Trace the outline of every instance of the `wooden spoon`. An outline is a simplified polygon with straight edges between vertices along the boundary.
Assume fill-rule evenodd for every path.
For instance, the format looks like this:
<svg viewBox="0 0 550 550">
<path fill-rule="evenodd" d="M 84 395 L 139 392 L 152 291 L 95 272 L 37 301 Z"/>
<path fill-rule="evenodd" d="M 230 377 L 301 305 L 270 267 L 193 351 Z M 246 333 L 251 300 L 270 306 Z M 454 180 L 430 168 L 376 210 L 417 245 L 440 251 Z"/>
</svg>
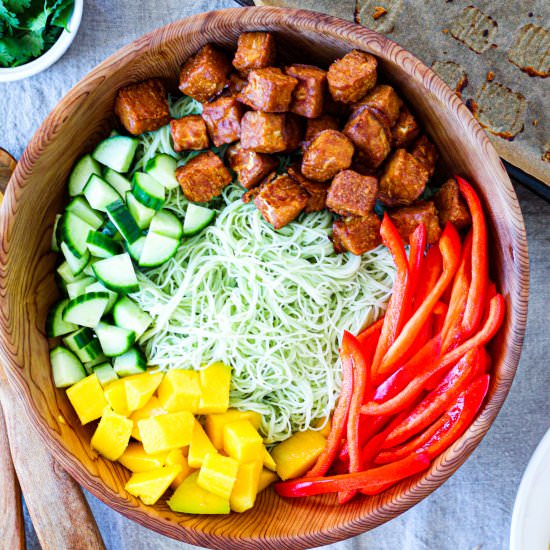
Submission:
<svg viewBox="0 0 550 550">
<path fill-rule="evenodd" d="M 14 467 L 32 521 L 42 548 L 54 550 L 104 550 L 104 544 L 87 502 L 78 484 L 55 462 L 32 425 L 22 404 L 10 387 L 3 369 L 0 364 L 0 401 L 2 406 L 0 410 L 0 516 L 2 520 L 2 544 L 7 548 L 16 550 L 25 548 L 20 489 L 14 474 Z M 0 148 L 0 204 L 11 174 L 17 163 L 7 152 Z"/>
</svg>

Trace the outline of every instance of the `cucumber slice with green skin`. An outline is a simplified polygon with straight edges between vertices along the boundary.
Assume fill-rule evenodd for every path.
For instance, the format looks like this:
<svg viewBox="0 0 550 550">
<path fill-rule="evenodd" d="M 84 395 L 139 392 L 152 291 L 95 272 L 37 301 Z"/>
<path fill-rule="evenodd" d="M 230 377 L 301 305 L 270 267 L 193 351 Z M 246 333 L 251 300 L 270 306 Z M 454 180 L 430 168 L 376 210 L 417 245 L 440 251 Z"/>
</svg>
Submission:
<svg viewBox="0 0 550 550">
<path fill-rule="evenodd" d="M 93 266 L 93 270 L 97 279 L 105 286 L 112 291 L 124 294 L 135 292 L 139 290 L 139 286 L 130 255 L 126 252 L 97 262 Z"/>
<path fill-rule="evenodd" d="M 89 285 L 86 290 L 86 293 L 93 292 L 106 292 L 109 296 L 109 301 L 105 310 L 105 314 L 106 313 L 110 312 L 112 308 L 118 299 L 118 294 L 108 289 L 99 281 L 95 281 L 94 283 Z"/>
<path fill-rule="evenodd" d="M 93 371 L 96 375 L 100 383 L 103 387 L 107 386 L 110 383 L 120 379 L 109 362 L 105 362 L 93 367 Z"/>
<path fill-rule="evenodd" d="M 96 175 L 92 175 L 84 189 L 84 194 L 91 207 L 105 213 L 107 205 L 108 205 L 122 198 L 113 187 L 103 179 Z"/>
<path fill-rule="evenodd" d="M 138 139 L 129 137 L 117 135 L 104 140 L 97 146 L 92 155 L 95 160 L 117 172 L 127 172 L 131 166 L 138 144 Z"/>
<path fill-rule="evenodd" d="M 107 206 L 107 214 L 109 218 L 118 231 L 130 245 L 142 236 L 141 231 L 134 219 L 125 203 L 121 200 L 117 200 Z"/>
<path fill-rule="evenodd" d="M 64 284 L 68 284 L 77 281 L 82 277 L 79 275 L 74 275 L 67 261 L 65 261 L 56 269 L 57 273 L 61 279 Z"/>
<path fill-rule="evenodd" d="M 179 183 L 175 176 L 177 165 L 177 160 L 166 154 L 159 154 L 148 161 L 144 171 L 153 177 L 167 189 L 173 189 L 179 187 Z"/>
<path fill-rule="evenodd" d="M 66 285 L 66 290 L 68 295 L 70 299 L 74 299 L 78 296 L 87 292 L 87 287 L 95 282 L 95 279 L 92 277 L 83 277 L 78 280 L 67 284 Z"/>
<path fill-rule="evenodd" d="M 83 328 L 69 335 L 63 339 L 64 344 L 76 355 L 81 362 L 86 362 L 93 361 L 102 354 L 101 346 L 98 340 L 94 337 L 94 333 L 88 328 Z"/>
<path fill-rule="evenodd" d="M 66 212 L 60 222 L 61 226 L 60 232 L 62 240 L 65 242 L 73 254 L 78 258 L 80 258 L 85 255 L 88 251 L 86 243 L 87 237 L 89 232 L 95 229 L 73 212 Z"/>
<path fill-rule="evenodd" d="M 149 230 L 155 233 L 176 239 L 181 239 L 183 232 L 183 224 L 175 214 L 167 210 L 163 209 L 156 213 L 150 223 Z"/>
<path fill-rule="evenodd" d="M 215 212 L 213 210 L 191 203 L 190 203 L 187 208 L 184 221 L 183 232 L 183 236 L 193 236 L 199 232 L 212 222 L 215 216 Z"/>
<path fill-rule="evenodd" d="M 135 374 L 140 374 L 146 370 L 146 359 L 142 351 L 135 346 L 130 348 L 127 352 L 115 358 L 113 362 L 113 368 L 119 377 L 123 377 Z"/>
<path fill-rule="evenodd" d="M 99 323 L 101 318 L 105 311 L 109 301 L 109 295 L 105 292 L 89 292 L 81 295 L 69 301 L 63 313 L 63 320 L 82 326 L 94 328 Z"/>
<path fill-rule="evenodd" d="M 108 167 L 104 172 L 104 178 L 118 193 L 121 197 L 125 196 L 126 192 L 131 191 L 131 182 L 126 178 L 119 173 L 115 171 Z"/>
<path fill-rule="evenodd" d="M 88 263 L 90 259 L 90 254 L 88 250 L 80 257 L 77 257 L 70 249 L 66 242 L 61 242 L 60 247 L 64 257 L 72 273 L 75 277 L 79 276 L 84 270 Z"/>
<path fill-rule="evenodd" d="M 75 196 L 81 194 L 90 177 L 94 174 L 101 175 L 101 165 L 89 154 L 82 157 L 75 165 L 69 177 L 68 190 L 70 196 Z"/>
<path fill-rule="evenodd" d="M 86 377 L 86 372 L 81 362 L 75 354 L 62 346 L 58 346 L 50 351 L 50 360 L 52 368 L 54 383 L 57 388 L 65 388 L 73 385 Z"/>
<path fill-rule="evenodd" d="M 114 322 L 117 326 L 134 331 L 137 341 L 139 339 L 148 327 L 152 324 L 153 320 L 151 316 L 141 309 L 139 305 L 128 297 L 124 296 L 117 301 L 114 306 L 112 312 Z"/>
<path fill-rule="evenodd" d="M 138 201 L 132 192 L 128 192 L 125 197 L 128 209 L 129 210 L 137 225 L 141 229 L 145 229 L 148 227 L 156 213 L 156 210 L 149 208 Z"/>
<path fill-rule="evenodd" d="M 60 240 L 58 240 L 58 231 L 60 219 L 63 217 L 60 214 L 56 214 L 55 218 L 52 232 L 51 245 L 51 250 L 55 252 L 60 252 Z"/>
<path fill-rule="evenodd" d="M 95 331 L 101 345 L 104 354 L 109 357 L 113 357 L 121 355 L 128 351 L 135 341 L 136 337 L 134 332 L 131 330 L 101 322 L 95 327 Z"/>
<path fill-rule="evenodd" d="M 138 263 L 142 267 L 154 267 L 162 264 L 174 256 L 180 244 L 180 240 L 154 233 L 150 231 L 146 237 L 144 247 Z"/>
<path fill-rule="evenodd" d="M 71 200 L 71 202 L 66 206 L 66 211 L 74 213 L 87 223 L 94 229 L 98 229 L 105 222 L 104 217 L 90 206 L 84 197 L 78 196 Z"/>
<path fill-rule="evenodd" d="M 46 333 L 49 338 L 55 338 L 72 332 L 78 329 L 76 324 L 68 322 L 63 319 L 63 313 L 70 299 L 64 299 L 52 306 L 48 314 L 46 321 Z"/>
<path fill-rule="evenodd" d="M 127 244 L 126 247 L 130 255 L 138 264 L 145 244 L 146 237 L 142 236 L 136 241 L 130 245 Z"/>
<path fill-rule="evenodd" d="M 118 235 L 120 236 L 120 234 L 117 229 L 115 225 L 108 219 L 105 223 L 101 229 L 102 233 L 109 237 L 114 238 Z"/>
<path fill-rule="evenodd" d="M 164 204 L 165 200 L 165 187 L 154 178 L 148 174 L 140 172 L 135 172 L 132 182 L 133 185 L 132 192 L 136 199 L 146 207 L 156 210 L 160 210 Z"/>
<path fill-rule="evenodd" d="M 93 231 L 88 234 L 87 245 L 90 252 L 93 256 L 100 258 L 108 258 L 120 252 L 120 247 L 118 243 L 104 234 L 97 231 Z"/>
<path fill-rule="evenodd" d="M 84 366 L 89 375 L 93 372 L 93 368 L 98 365 L 102 364 L 109 361 L 107 357 L 102 353 L 101 354 L 94 359 L 95 360 L 89 361 L 84 363 Z"/>
</svg>

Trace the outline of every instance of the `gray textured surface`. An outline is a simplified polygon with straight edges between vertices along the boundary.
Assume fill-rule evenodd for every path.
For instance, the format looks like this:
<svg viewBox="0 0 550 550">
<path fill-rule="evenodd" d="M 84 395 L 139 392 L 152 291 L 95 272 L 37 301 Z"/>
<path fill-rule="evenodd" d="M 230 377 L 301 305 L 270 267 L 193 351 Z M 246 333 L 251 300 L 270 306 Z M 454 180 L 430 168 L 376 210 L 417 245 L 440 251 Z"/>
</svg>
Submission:
<svg viewBox="0 0 550 550">
<path fill-rule="evenodd" d="M 506 548 L 514 499 L 523 471 L 534 448 L 550 425 L 550 372 L 547 359 L 550 337 L 546 327 L 549 318 L 550 288 L 547 277 L 550 272 L 550 206 L 518 185 L 517 190 L 525 217 L 530 247 L 532 278 L 527 338 L 520 366 L 509 397 L 488 435 L 466 463 L 449 481 L 423 502 L 393 521 L 373 531 L 330 547 L 338 550 L 364 548 L 375 550 L 467 550 L 478 548 L 489 550 Z M 0 145 L 20 157 L 25 145 L 46 115 L 68 89 L 100 61 L 126 43 L 152 29 L 189 14 L 217 7 L 228 7 L 234 5 L 228 0 L 205 1 L 159 0 L 152 2 L 129 0 L 87 0 L 81 29 L 72 47 L 59 63 L 43 74 L 18 83 L 0 84 Z M 109 550 L 181 549 L 194 547 L 173 541 L 149 531 L 111 510 L 90 495 L 89 500 Z M 29 548 L 40 548 L 29 527 Z"/>
</svg>

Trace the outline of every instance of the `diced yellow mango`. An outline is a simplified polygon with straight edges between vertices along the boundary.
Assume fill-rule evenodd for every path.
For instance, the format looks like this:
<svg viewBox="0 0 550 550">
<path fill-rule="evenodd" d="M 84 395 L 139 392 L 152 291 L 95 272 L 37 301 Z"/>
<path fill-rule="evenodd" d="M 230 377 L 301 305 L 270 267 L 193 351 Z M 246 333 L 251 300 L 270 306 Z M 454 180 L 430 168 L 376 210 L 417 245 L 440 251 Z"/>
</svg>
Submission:
<svg viewBox="0 0 550 550">
<path fill-rule="evenodd" d="M 253 507 L 258 490 L 259 477 L 262 469 L 262 465 L 261 461 L 255 461 L 253 462 L 241 463 L 238 470 L 237 477 L 230 496 L 230 506 L 233 511 L 238 512 L 243 512 Z"/>
<path fill-rule="evenodd" d="M 230 510 L 229 499 L 218 496 L 204 489 L 198 485 L 197 481 L 199 473 L 195 472 L 184 479 L 167 503 L 170 508 L 175 512 L 195 514 L 229 514 Z"/>
<path fill-rule="evenodd" d="M 119 379 L 107 385 L 104 390 L 106 399 L 110 406 L 116 413 L 126 417 L 130 415 L 130 411 L 127 404 L 125 383 L 124 379 Z"/>
<path fill-rule="evenodd" d="M 106 407 L 91 440 L 91 446 L 106 458 L 112 461 L 118 460 L 122 455 L 128 446 L 130 438 L 132 426 L 132 421 L 125 417 L 114 412 L 108 407 Z"/>
<path fill-rule="evenodd" d="M 223 425 L 223 448 L 226 454 L 238 461 L 242 463 L 256 461 L 263 461 L 263 453 L 265 449 L 262 438 L 249 420 L 240 420 Z"/>
<path fill-rule="evenodd" d="M 144 448 L 147 453 L 156 453 L 186 446 L 190 443 L 195 420 L 192 413 L 185 411 L 180 412 L 166 414 L 144 419 L 138 421 L 138 427 L 140 435 Z"/>
<path fill-rule="evenodd" d="M 275 446 L 271 453 L 277 465 L 277 473 L 281 479 L 285 480 L 303 475 L 311 468 L 325 447 L 327 441 L 318 431 L 308 430 L 301 432 L 297 432 L 289 438 Z"/>
<path fill-rule="evenodd" d="M 141 444 L 136 442 L 134 442 L 129 444 L 127 448 L 118 460 L 120 463 L 131 471 L 137 473 L 160 468 L 165 465 L 168 453 L 167 451 L 153 454 L 147 454 Z"/>
<path fill-rule="evenodd" d="M 161 372 L 145 372 L 145 373 L 130 376 L 123 378 L 126 394 L 127 407 L 131 411 L 135 411 L 145 406 L 148 402 L 162 381 L 164 374 Z"/>
<path fill-rule="evenodd" d="M 200 394 L 199 375 L 197 371 L 178 369 L 167 371 L 158 389 L 157 394 L 162 406 L 169 412 L 188 411 L 193 413 L 197 411 L 199 402 Z"/>
<path fill-rule="evenodd" d="M 87 423 L 101 417 L 104 409 L 108 404 L 105 398 L 103 389 L 98 379 L 96 374 L 92 374 L 73 385 L 66 390 L 67 395 L 82 424 Z"/>
<path fill-rule="evenodd" d="M 141 441 L 137 424 L 138 421 L 143 419 L 152 417 L 167 413 L 156 396 L 152 396 L 145 406 L 135 411 L 131 414 L 130 419 L 134 422 L 134 426 L 132 430 L 132 437 L 140 441 Z"/>
<path fill-rule="evenodd" d="M 197 481 L 200 487 L 225 499 L 229 499 L 236 480 L 239 466 L 238 462 L 232 458 L 223 456 L 217 453 L 208 453 L 204 458 L 202 467 L 199 471 Z"/>
<path fill-rule="evenodd" d="M 216 362 L 199 371 L 201 396 L 199 401 L 198 414 L 222 413 L 226 412 L 229 406 L 229 396 L 231 373 L 231 367 L 221 362 Z"/>
<path fill-rule="evenodd" d="M 277 467 L 275 461 L 267 449 L 264 446 L 263 459 L 263 465 L 268 469 L 274 472 L 275 472 Z"/>
<path fill-rule="evenodd" d="M 259 493 L 273 483 L 279 479 L 276 473 L 265 468 L 264 467 L 260 473 L 257 492 Z"/>
<path fill-rule="evenodd" d="M 236 409 L 229 409 L 226 413 L 218 414 L 210 414 L 206 416 L 205 425 L 205 429 L 211 441 L 216 449 L 221 450 L 223 447 L 223 429 L 225 424 L 241 420 L 249 420 L 256 429 L 259 428 L 261 421 L 261 416 L 259 413 L 252 411 L 240 411 Z"/>
<path fill-rule="evenodd" d="M 144 472 L 134 473 L 125 485 L 125 489 L 131 494 L 141 499 L 144 504 L 149 505 L 155 504 L 168 488 L 177 475 L 181 472 L 181 465 L 171 465 L 162 467 L 157 469 Z"/>
<path fill-rule="evenodd" d="M 171 465 L 178 464 L 182 467 L 181 471 L 171 483 L 171 488 L 175 490 L 183 481 L 187 477 L 196 470 L 189 466 L 187 458 L 184 453 L 182 449 L 175 449 L 168 452 L 165 463 L 167 465 Z"/>
<path fill-rule="evenodd" d="M 330 433 L 331 429 L 331 422 L 330 418 L 325 424 L 325 418 L 321 418 L 316 422 L 315 423 L 315 428 L 318 428 L 323 427 L 319 430 L 318 430 L 320 434 L 327 438 Z"/>
<path fill-rule="evenodd" d="M 202 466 L 204 458 L 208 453 L 216 453 L 216 449 L 212 444 L 210 440 L 204 431 L 200 423 L 196 419 L 195 421 L 192 438 L 189 446 L 189 450 L 187 459 L 189 464 L 192 468 L 199 468 Z"/>
</svg>

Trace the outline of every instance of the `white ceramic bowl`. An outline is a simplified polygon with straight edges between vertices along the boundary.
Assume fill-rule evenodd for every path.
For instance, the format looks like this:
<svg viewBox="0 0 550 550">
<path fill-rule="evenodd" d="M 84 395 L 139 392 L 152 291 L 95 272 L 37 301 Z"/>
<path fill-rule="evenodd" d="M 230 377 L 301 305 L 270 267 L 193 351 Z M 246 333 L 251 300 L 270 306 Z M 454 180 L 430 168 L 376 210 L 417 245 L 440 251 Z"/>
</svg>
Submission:
<svg viewBox="0 0 550 550">
<path fill-rule="evenodd" d="M 20 80 L 36 74 L 46 69 L 58 61 L 61 56 L 65 53 L 73 41 L 78 31 L 81 22 L 83 9 L 84 0 L 75 0 L 73 13 L 68 24 L 68 30 L 63 30 L 58 39 L 53 46 L 39 57 L 32 61 L 20 66 L 12 68 L 0 68 L 0 82 L 7 82 Z"/>
</svg>

